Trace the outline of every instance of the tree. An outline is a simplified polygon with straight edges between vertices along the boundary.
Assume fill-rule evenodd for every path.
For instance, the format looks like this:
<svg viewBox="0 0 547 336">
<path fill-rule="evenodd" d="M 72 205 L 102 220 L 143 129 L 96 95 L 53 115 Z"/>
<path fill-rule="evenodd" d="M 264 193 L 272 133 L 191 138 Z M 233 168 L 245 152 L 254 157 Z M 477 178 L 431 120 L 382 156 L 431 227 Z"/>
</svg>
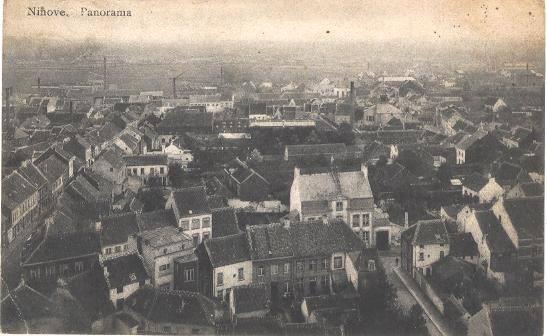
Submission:
<svg viewBox="0 0 547 336">
<path fill-rule="evenodd" d="M 263 162 L 263 157 L 259 150 L 255 148 L 255 149 L 252 150 L 248 157 L 248 159 L 250 162 L 251 163 L 259 163 Z"/>
<path fill-rule="evenodd" d="M 338 130 L 338 135 L 340 139 L 340 141 L 346 144 L 346 145 L 350 145 L 354 143 L 355 138 L 354 140 L 355 135 L 353 132 L 352 126 L 350 124 L 346 123 L 341 123 Z"/>
<path fill-rule="evenodd" d="M 405 330 L 406 334 L 413 335 L 429 335 L 426 326 L 426 321 L 423 316 L 423 310 L 418 304 L 414 304 L 411 308 L 406 318 L 405 324 L 406 326 Z"/>
<path fill-rule="evenodd" d="M 443 187 L 445 187 L 449 185 L 450 184 L 451 174 L 450 166 L 445 163 L 440 166 L 437 173 L 437 176 Z"/>
<path fill-rule="evenodd" d="M 304 142 L 307 144 L 319 144 L 321 141 L 319 137 L 315 131 L 314 130 L 310 132 L 310 133 L 306 138 Z"/>
</svg>

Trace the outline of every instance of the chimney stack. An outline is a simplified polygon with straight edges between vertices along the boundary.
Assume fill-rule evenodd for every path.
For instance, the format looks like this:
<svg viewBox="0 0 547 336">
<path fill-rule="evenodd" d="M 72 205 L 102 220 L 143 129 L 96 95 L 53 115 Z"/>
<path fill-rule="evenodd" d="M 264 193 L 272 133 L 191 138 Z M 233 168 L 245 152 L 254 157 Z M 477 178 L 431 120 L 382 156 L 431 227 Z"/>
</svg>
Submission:
<svg viewBox="0 0 547 336">
<path fill-rule="evenodd" d="M 355 90 L 354 83 L 352 80 L 350 83 L 350 98 L 352 102 L 354 101 L 355 97 Z"/>
<path fill-rule="evenodd" d="M 404 224 L 405 229 L 409 227 L 409 224 L 408 213 L 409 212 L 405 211 Z"/>
<path fill-rule="evenodd" d="M 41 88 L 41 81 L 39 76 L 37 79 L 37 84 L 39 91 Z"/>
<path fill-rule="evenodd" d="M 296 166 L 295 165 L 294 172 L 294 178 L 298 178 L 296 177 L 300 176 L 300 168 Z"/>
<path fill-rule="evenodd" d="M 95 230 L 98 232 L 100 232 L 102 228 L 102 222 L 99 220 L 95 222 Z"/>
<path fill-rule="evenodd" d="M 73 102 L 71 99 L 69 102 L 69 110 L 72 115 L 73 112 Z"/>
<path fill-rule="evenodd" d="M 283 226 L 285 229 L 289 229 L 290 227 L 290 219 L 287 215 L 286 217 L 282 219 Z"/>
<path fill-rule="evenodd" d="M 326 215 L 324 215 L 321 217 L 323 224 L 327 225 L 328 223 L 328 216 Z"/>
<path fill-rule="evenodd" d="M 363 173 L 366 179 L 367 178 L 368 180 L 368 167 L 366 163 L 361 163 L 361 170 Z"/>
</svg>

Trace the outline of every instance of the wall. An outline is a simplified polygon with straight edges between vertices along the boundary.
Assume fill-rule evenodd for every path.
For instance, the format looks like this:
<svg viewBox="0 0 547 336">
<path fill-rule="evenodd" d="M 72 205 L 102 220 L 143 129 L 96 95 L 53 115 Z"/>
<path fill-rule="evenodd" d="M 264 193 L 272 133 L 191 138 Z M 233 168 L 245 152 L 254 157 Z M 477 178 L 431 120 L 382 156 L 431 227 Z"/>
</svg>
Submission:
<svg viewBox="0 0 547 336">
<path fill-rule="evenodd" d="M 449 244 L 444 244 L 444 246 L 440 246 L 440 244 L 430 244 L 428 245 L 424 245 L 424 248 L 422 248 L 418 245 L 414 245 L 414 255 L 415 265 L 413 265 L 417 268 L 424 268 L 428 267 L 433 263 L 440 259 L 440 252 L 444 250 L 444 256 L 449 256 Z M 419 255 L 422 251 L 424 254 L 424 260 L 422 261 L 419 260 Z"/>
<path fill-rule="evenodd" d="M 417 283 L 424 293 L 431 301 L 439 311 L 442 314 L 444 314 L 444 305 L 443 301 L 433 288 L 428 282 L 424 276 L 419 273 L 419 271 L 414 272 L 414 277 Z"/>
<path fill-rule="evenodd" d="M 253 270 L 252 263 L 250 260 L 215 268 L 213 271 L 213 296 L 217 297 L 219 291 L 223 291 L 223 295 L 225 294 L 225 290 L 235 287 L 250 284 L 252 281 L 252 274 Z M 223 273 L 223 285 L 219 286 L 217 284 L 217 273 Z M 243 267 L 244 280 L 240 281 L 238 279 L 238 269 Z"/>
</svg>

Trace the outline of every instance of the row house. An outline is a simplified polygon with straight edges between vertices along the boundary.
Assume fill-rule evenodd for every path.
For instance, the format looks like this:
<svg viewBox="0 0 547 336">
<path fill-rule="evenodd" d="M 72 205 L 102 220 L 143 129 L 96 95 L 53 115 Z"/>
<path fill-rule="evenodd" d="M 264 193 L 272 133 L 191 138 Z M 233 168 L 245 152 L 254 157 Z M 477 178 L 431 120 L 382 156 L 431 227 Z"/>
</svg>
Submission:
<svg viewBox="0 0 547 336">
<path fill-rule="evenodd" d="M 290 210 L 297 213 L 300 220 L 305 221 L 311 221 L 326 217 L 332 219 L 340 219 L 347 223 L 355 233 L 359 235 L 369 246 L 375 246 L 381 249 L 387 248 L 391 239 L 391 227 L 388 220 L 380 211 L 376 211 L 374 200 L 368 177 L 368 167 L 362 163 L 361 170 L 344 172 L 337 171 L 335 167 L 331 167 L 328 171 L 307 173 L 295 166 L 294 177 L 290 192 Z"/>
<path fill-rule="evenodd" d="M 59 278 L 65 278 L 84 273 L 93 269 L 98 264 L 98 255 L 100 250 L 99 237 L 95 232 L 85 232 L 83 233 L 62 234 L 53 236 L 47 236 L 41 244 L 21 262 L 22 275 L 27 283 L 44 284 L 55 284 Z"/>
<path fill-rule="evenodd" d="M 360 257 L 364 245 L 345 223 L 336 220 L 330 221 L 320 221 L 268 224 L 251 226 L 243 233 L 212 239 L 199 246 L 196 252 L 200 269 L 200 291 L 206 295 L 226 300 L 233 289 L 251 284 L 263 284 L 269 289 L 272 298 L 291 297 L 302 297 L 321 294 L 328 294 L 350 290 L 357 290 L 364 280 L 362 264 L 370 265 Z"/>
<path fill-rule="evenodd" d="M 124 160 L 126 176 L 136 177 L 142 180 L 146 183 L 151 179 L 159 179 L 162 185 L 166 185 L 168 177 L 168 164 L 167 155 L 160 154 L 162 155 L 139 155 L 125 156 Z"/>
<path fill-rule="evenodd" d="M 39 192 L 33 185 L 18 172 L 15 171 L 2 180 L 2 245 L 6 246 L 12 243 L 18 237 L 24 234 L 36 221 L 39 210 Z M 24 238 L 20 238 L 16 241 L 19 241 Z"/>
<path fill-rule="evenodd" d="M 33 187 L 38 191 L 38 213 L 41 214 L 45 212 L 51 208 L 52 202 L 52 195 L 49 186 L 47 177 L 44 174 L 35 164 L 29 160 L 23 162 L 18 170 L 18 173 L 34 186 Z"/>
<path fill-rule="evenodd" d="M 204 187 L 194 187 L 174 190 L 170 195 L 164 208 L 173 210 L 177 225 L 182 231 L 192 237 L 194 246 L 198 246 L 199 243 L 210 238 L 212 233 L 212 213 L 209 207 L 206 193 Z"/>
</svg>

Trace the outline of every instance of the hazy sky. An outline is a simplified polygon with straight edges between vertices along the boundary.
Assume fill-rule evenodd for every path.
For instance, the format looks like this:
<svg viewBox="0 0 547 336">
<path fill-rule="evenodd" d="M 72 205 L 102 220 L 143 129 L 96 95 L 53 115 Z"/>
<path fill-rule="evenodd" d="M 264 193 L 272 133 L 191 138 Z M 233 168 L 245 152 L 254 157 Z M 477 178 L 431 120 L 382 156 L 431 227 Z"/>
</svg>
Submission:
<svg viewBox="0 0 547 336">
<path fill-rule="evenodd" d="M 292 41 L 381 40 L 407 38 L 411 40 L 430 42 L 444 42 L 489 39 L 498 40 L 511 39 L 544 40 L 544 2 L 536 0 L 509 0 L 487 1 L 459 0 L 301 0 L 264 0 L 260 1 L 244 0 L 182 0 L 128 0 L 114 1 L 98 0 L 94 1 L 80 0 L 4 0 L 4 34 L 8 36 L 24 36 L 51 37 L 61 39 L 84 39 L 89 37 L 117 41 L 185 42 L 190 40 L 201 41 L 205 40 Z M 82 6 L 91 9 L 120 9 L 131 10 L 132 17 L 94 17 L 80 16 Z M 27 17 L 28 6 L 43 6 L 47 9 L 66 9 L 71 17 Z"/>
</svg>

